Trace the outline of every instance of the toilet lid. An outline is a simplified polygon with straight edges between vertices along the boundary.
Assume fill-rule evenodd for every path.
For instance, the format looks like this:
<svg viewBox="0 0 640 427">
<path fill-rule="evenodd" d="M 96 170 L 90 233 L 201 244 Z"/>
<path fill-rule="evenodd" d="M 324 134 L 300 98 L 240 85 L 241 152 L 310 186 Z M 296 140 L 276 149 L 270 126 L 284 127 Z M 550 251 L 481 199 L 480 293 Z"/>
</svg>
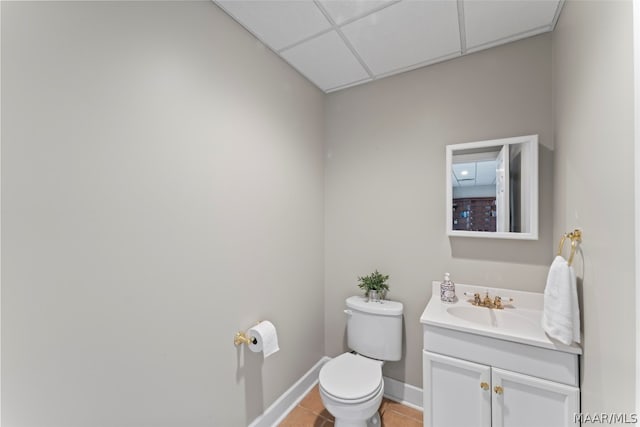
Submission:
<svg viewBox="0 0 640 427">
<path fill-rule="evenodd" d="M 328 362 L 323 366 L 319 374 L 319 382 L 322 388 L 328 393 L 340 399 L 347 400 L 359 400 L 370 395 L 375 393 L 379 390 L 382 380 L 381 362 L 349 353 L 345 353 Z"/>
</svg>

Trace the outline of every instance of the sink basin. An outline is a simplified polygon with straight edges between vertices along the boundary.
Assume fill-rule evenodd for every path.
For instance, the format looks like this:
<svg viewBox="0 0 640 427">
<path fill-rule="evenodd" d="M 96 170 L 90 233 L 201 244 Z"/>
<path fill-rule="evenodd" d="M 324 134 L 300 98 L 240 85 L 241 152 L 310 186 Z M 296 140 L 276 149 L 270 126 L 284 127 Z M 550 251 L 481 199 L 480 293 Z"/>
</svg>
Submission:
<svg viewBox="0 0 640 427">
<path fill-rule="evenodd" d="M 512 289 L 496 288 L 456 283 L 456 293 L 458 297 L 454 303 L 445 303 L 440 300 L 440 282 L 434 281 L 432 285 L 432 296 L 420 319 L 426 328 L 436 328 L 484 336 L 522 344 L 526 344 L 576 354 L 582 354 L 579 344 L 565 345 L 548 337 L 542 327 L 542 315 L 544 304 L 544 297 L 542 293 L 529 292 Z M 502 309 L 492 309 L 472 305 L 474 299 L 466 296 L 479 292 L 483 294 L 496 295 L 507 295 L 512 301 Z"/>
<path fill-rule="evenodd" d="M 508 309 L 499 310 L 473 306 L 453 306 L 447 308 L 447 312 L 451 315 L 465 321 L 475 323 L 480 325 L 486 327 L 514 330 L 533 330 L 539 327 L 534 320 L 527 318 L 526 314 L 532 314 L 523 312 L 520 314 Z"/>
</svg>

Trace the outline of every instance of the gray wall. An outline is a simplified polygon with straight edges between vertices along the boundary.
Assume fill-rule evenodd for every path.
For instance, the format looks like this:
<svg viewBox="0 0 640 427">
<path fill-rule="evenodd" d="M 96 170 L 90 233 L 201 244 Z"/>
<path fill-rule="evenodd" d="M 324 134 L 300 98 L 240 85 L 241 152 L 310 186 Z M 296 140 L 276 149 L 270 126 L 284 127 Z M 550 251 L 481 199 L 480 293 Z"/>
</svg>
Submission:
<svg viewBox="0 0 640 427">
<path fill-rule="evenodd" d="M 582 412 L 634 411 L 635 381 L 635 307 L 634 238 L 634 171 L 632 2 L 578 2 L 570 1 L 565 4 L 553 37 L 553 61 L 556 153 L 555 162 L 554 236 L 577 227 L 584 231 L 581 255 L 576 257 L 575 265 L 581 288 L 583 313 L 584 353 L 582 360 Z"/>
<path fill-rule="evenodd" d="M 205 2 L 2 3 L 2 425 L 7 427 L 238 426 L 247 425 L 323 356 L 323 94 L 262 45 L 209 1 Z M 233 347 L 233 334 L 261 319 L 271 319 L 278 328 L 281 351 L 263 362 L 260 354 L 246 353 Z"/>
<path fill-rule="evenodd" d="M 346 348 L 344 340 L 345 321 L 342 311 L 345 297 L 359 292 L 356 277 L 378 270 L 391 276 L 389 298 L 405 303 L 405 352 L 403 361 L 385 364 L 385 375 L 422 387 L 421 349 L 422 339 L 419 318 L 431 294 L 431 280 L 440 280 L 447 270 L 455 282 L 537 291 L 543 290 L 555 240 L 552 231 L 552 150 L 551 36 L 547 34 L 331 94 L 326 99 L 327 140 L 325 222 L 325 309 L 326 351 L 329 356 L 335 356 Z M 450 144 L 539 133 L 540 149 L 540 238 L 537 242 L 466 238 L 448 238 L 445 231 L 445 145 Z"/>
<path fill-rule="evenodd" d="M 473 186 L 459 186 L 453 188 L 453 198 L 485 197 L 496 197 L 496 185 L 475 185 Z"/>
</svg>

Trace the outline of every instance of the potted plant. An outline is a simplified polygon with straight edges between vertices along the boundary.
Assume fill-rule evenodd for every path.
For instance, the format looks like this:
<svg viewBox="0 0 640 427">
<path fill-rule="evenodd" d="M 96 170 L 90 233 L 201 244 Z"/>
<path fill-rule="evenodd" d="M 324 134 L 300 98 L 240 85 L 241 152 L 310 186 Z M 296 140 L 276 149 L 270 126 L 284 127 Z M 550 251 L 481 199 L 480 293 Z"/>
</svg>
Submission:
<svg viewBox="0 0 640 427">
<path fill-rule="evenodd" d="M 369 301 L 379 301 L 380 299 L 384 299 L 386 293 L 389 289 L 389 285 L 385 282 L 389 279 L 389 275 L 383 275 L 376 270 L 368 276 L 358 277 L 359 282 L 358 287 L 365 291 L 365 296 L 369 298 Z"/>
</svg>

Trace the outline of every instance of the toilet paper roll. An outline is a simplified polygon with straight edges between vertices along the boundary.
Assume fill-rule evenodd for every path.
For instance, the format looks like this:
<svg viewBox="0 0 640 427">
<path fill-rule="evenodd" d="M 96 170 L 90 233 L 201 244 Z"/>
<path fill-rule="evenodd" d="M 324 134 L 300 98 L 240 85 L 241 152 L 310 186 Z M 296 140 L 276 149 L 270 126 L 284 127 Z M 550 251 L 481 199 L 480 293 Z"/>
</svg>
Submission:
<svg viewBox="0 0 640 427">
<path fill-rule="evenodd" d="M 248 330 L 248 334 L 250 338 L 249 349 L 253 352 L 263 352 L 265 359 L 279 350 L 276 328 L 270 321 L 263 321 Z"/>
</svg>

